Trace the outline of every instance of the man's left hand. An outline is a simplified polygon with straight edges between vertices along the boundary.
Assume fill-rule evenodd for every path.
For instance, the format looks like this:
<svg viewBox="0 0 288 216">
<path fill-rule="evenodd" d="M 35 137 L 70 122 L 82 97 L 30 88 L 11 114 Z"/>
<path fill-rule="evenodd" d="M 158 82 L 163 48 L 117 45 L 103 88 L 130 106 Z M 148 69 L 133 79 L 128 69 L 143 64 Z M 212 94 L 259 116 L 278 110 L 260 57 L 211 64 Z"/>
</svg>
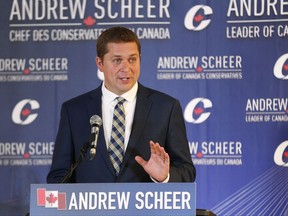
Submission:
<svg viewBox="0 0 288 216">
<path fill-rule="evenodd" d="M 151 155 L 149 160 L 145 161 L 142 157 L 138 156 L 135 157 L 135 159 L 144 169 L 152 178 L 159 182 L 162 182 L 166 180 L 169 174 L 170 162 L 170 158 L 169 156 L 164 149 L 164 148 L 159 145 L 159 143 L 155 143 L 152 141 L 150 141 L 150 145 Z"/>
</svg>

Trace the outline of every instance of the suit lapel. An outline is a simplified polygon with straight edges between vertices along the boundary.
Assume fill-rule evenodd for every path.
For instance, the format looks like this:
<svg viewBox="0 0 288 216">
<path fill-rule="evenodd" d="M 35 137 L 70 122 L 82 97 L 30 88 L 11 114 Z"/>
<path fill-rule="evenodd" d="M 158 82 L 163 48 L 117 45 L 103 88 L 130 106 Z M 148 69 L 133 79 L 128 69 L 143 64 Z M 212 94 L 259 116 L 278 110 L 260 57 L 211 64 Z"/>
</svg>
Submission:
<svg viewBox="0 0 288 216">
<path fill-rule="evenodd" d="M 128 161 L 130 157 L 132 152 L 129 150 L 135 148 L 135 144 L 136 146 L 138 142 L 139 143 L 140 136 L 144 128 L 146 120 L 148 117 L 152 103 L 148 98 L 148 93 L 146 90 L 146 88 L 139 84 L 139 86 L 137 94 L 137 100 L 136 104 L 134 117 L 132 129 L 129 140 L 126 152 L 123 160 L 122 167 L 124 167 L 126 162 Z"/>
</svg>

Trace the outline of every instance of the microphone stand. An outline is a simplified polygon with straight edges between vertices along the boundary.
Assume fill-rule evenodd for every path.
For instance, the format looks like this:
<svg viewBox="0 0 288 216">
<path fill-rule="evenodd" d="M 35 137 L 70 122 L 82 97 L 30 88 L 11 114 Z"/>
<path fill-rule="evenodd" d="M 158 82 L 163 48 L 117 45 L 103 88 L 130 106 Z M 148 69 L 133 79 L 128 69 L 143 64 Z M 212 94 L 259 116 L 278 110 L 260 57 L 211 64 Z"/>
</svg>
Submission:
<svg viewBox="0 0 288 216">
<path fill-rule="evenodd" d="M 90 147 L 90 145 L 87 141 L 86 143 L 84 143 L 80 151 L 80 155 L 78 159 L 72 164 L 67 173 L 63 178 L 61 181 L 61 183 L 67 183 L 70 179 L 74 171 L 78 166 L 80 163 L 86 159 L 86 156 L 85 155 Z"/>
</svg>

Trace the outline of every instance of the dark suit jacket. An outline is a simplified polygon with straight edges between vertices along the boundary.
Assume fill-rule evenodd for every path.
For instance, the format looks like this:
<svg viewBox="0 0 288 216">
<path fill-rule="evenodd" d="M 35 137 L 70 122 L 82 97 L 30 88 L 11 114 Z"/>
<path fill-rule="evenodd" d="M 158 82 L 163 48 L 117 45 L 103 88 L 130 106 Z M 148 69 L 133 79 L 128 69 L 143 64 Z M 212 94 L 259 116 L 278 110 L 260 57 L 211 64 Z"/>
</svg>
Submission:
<svg viewBox="0 0 288 216">
<path fill-rule="evenodd" d="M 195 180 L 196 173 L 189 150 L 182 110 L 178 100 L 160 92 L 145 87 L 139 84 L 134 119 L 131 133 L 127 149 L 125 153 L 119 176 L 116 176 L 109 158 L 103 132 L 103 127 L 100 128 L 96 155 L 93 160 L 86 159 L 78 167 L 71 178 L 71 182 L 83 183 L 110 182 L 152 182 L 149 176 L 144 170 L 134 159 L 136 155 L 140 155 L 147 161 L 150 157 L 150 148 L 149 141 L 151 140 L 158 143 L 165 148 L 170 157 L 170 182 L 191 182 Z M 55 145 L 51 169 L 47 177 L 47 183 L 53 183 L 60 182 L 63 177 L 67 172 L 71 165 L 79 156 L 82 145 L 89 140 L 91 129 L 89 120 L 92 115 L 97 115 L 102 116 L 101 105 L 101 99 L 102 95 L 101 86 L 94 90 L 63 103 L 61 110 L 61 116 L 60 123 Z"/>
</svg>

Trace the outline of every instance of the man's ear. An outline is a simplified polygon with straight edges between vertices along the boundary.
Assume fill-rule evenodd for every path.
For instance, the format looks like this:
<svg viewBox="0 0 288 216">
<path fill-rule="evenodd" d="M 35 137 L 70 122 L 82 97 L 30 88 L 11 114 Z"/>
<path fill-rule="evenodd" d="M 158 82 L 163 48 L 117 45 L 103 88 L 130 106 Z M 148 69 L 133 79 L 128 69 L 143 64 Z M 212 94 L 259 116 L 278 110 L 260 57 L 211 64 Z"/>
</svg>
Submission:
<svg viewBox="0 0 288 216">
<path fill-rule="evenodd" d="M 97 56 L 95 59 L 96 64 L 98 69 L 98 76 L 100 80 L 104 80 L 104 76 L 103 72 L 104 68 L 103 62 L 103 58 L 101 58 Z"/>
<path fill-rule="evenodd" d="M 101 58 L 97 56 L 95 59 L 96 64 L 98 67 L 98 68 L 102 66 L 103 66 L 103 62 Z"/>
</svg>

